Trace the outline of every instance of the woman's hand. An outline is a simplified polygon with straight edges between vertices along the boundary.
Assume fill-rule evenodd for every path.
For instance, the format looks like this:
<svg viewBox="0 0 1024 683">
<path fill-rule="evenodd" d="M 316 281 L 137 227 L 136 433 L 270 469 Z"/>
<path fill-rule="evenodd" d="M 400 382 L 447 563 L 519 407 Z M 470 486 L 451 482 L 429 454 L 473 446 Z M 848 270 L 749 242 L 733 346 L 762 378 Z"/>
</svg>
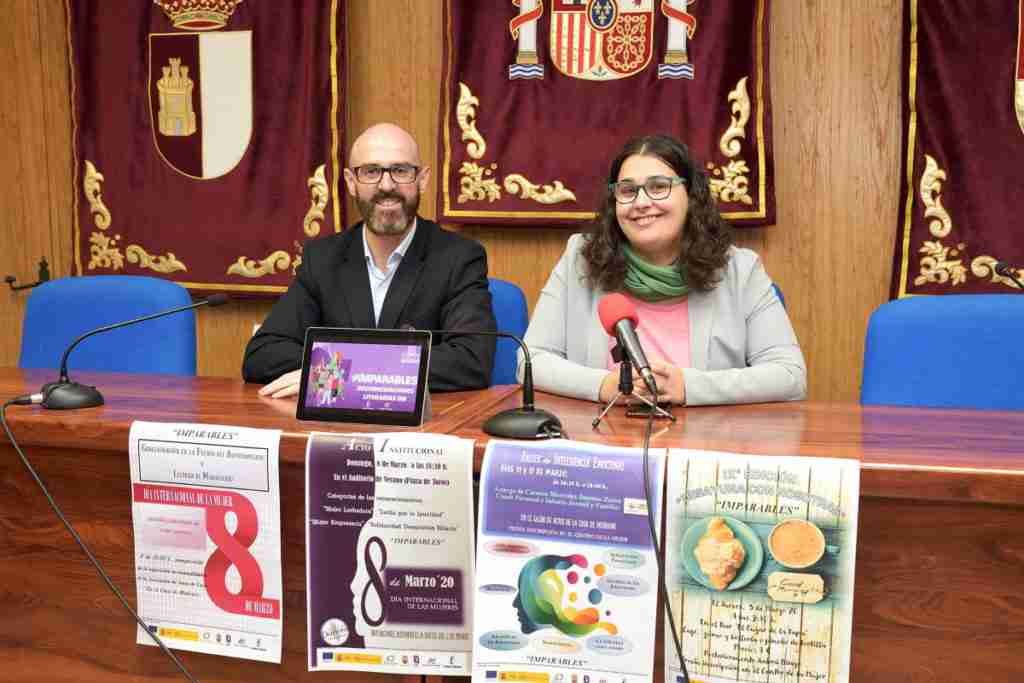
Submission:
<svg viewBox="0 0 1024 683">
<path fill-rule="evenodd" d="M 619 370 L 617 369 L 608 373 L 602 381 L 599 392 L 599 401 L 602 403 L 607 403 L 618 393 L 619 375 Z"/>
<path fill-rule="evenodd" d="M 658 388 L 658 401 L 664 402 L 669 401 L 675 404 L 685 404 L 685 383 L 682 369 L 664 361 L 651 361 L 650 366 Z M 645 397 L 650 399 L 650 394 L 639 374 L 634 371 L 634 379 L 635 391 Z"/>
</svg>

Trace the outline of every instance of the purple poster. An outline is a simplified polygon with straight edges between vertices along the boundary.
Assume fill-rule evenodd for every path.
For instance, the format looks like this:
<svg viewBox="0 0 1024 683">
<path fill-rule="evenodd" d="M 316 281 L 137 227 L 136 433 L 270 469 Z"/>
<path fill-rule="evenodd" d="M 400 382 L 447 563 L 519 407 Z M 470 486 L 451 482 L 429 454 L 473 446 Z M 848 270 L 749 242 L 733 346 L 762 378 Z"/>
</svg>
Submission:
<svg viewBox="0 0 1024 683">
<path fill-rule="evenodd" d="M 406 674 L 465 675 L 469 672 L 472 602 L 472 442 L 445 435 L 409 434 L 344 435 L 311 434 L 307 450 L 307 597 L 310 670 L 338 669 Z"/>
<path fill-rule="evenodd" d="M 416 400 L 421 354 L 421 347 L 414 345 L 400 345 L 314 342 L 310 355 L 305 404 L 308 408 L 326 408 L 387 411 L 413 413 L 417 409 Z"/>
<path fill-rule="evenodd" d="M 481 474 L 473 664 L 473 680 L 536 680 L 647 683 L 651 680 L 657 615 L 658 567 L 651 540 L 648 507 L 660 522 L 663 450 L 649 454 L 650 506 L 644 491 L 643 460 L 638 449 L 610 447 L 563 440 L 530 444 L 490 441 Z"/>
</svg>

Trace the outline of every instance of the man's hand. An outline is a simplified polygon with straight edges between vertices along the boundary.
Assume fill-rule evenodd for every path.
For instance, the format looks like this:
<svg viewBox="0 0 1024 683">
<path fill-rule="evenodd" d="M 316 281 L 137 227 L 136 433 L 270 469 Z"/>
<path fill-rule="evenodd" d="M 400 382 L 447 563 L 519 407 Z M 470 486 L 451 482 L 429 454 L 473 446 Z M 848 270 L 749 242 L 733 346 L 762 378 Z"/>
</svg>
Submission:
<svg viewBox="0 0 1024 683">
<path fill-rule="evenodd" d="M 301 377 L 301 368 L 282 375 L 270 383 L 260 388 L 259 395 L 274 398 L 284 398 L 296 395 L 298 394 Z"/>
</svg>

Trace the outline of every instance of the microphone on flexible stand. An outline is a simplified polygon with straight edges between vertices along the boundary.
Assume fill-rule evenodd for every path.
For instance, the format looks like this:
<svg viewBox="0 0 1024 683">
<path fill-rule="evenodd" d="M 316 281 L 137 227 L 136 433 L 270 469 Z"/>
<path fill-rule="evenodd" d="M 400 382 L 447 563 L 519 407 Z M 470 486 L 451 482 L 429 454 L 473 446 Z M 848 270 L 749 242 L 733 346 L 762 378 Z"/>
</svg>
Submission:
<svg viewBox="0 0 1024 683">
<path fill-rule="evenodd" d="M 658 392 L 654 376 L 636 333 L 638 322 L 635 306 L 621 293 L 612 293 L 602 298 L 598 306 L 598 314 L 603 327 L 610 336 L 615 336 L 620 347 L 643 379 L 648 390 L 653 398 L 657 398 Z"/>
<path fill-rule="evenodd" d="M 61 362 L 59 380 L 44 384 L 39 393 L 31 395 L 31 403 L 37 403 L 48 409 L 67 410 L 100 406 L 105 402 L 102 395 L 95 387 L 71 381 L 68 376 L 67 363 L 70 352 L 81 342 L 87 338 L 100 333 L 207 305 L 218 306 L 228 301 L 228 296 L 220 292 L 196 303 L 101 327 L 88 332 L 76 338 L 68 347 L 64 353 Z"/>
<path fill-rule="evenodd" d="M 667 596 L 671 594 L 666 583 L 665 554 L 658 540 L 658 524 L 653 515 L 654 506 L 649 477 L 649 451 L 653 420 L 657 414 L 675 421 L 675 417 L 657 405 L 658 392 L 654 376 L 636 333 L 638 318 L 634 304 L 621 293 L 613 293 L 603 297 L 598 306 L 598 314 L 603 327 L 610 336 L 615 336 L 618 346 L 613 351 L 613 358 L 621 362 L 620 373 L 620 391 L 609 403 L 601 414 L 591 425 L 596 429 L 601 420 L 624 392 L 632 393 L 632 386 L 627 365 L 632 364 L 640 373 L 650 393 L 653 403 L 640 398 L 650 406 L 642 446 L 643 488 L 652 545 L 658 566 L 659 580 Z M 665 611 L 676 652 L 682 675 L 676 679 L 689 683 L 690 679 L 682 649 L 680 638 L 670 604 L 665 604 Z"/>
<path fill-rule="evenodd" d="M 534 393 L 532 363 L 528 348 L 522 339 L 510 333 L 472 330 L 431 330 L 431 333 L 443 336 L 460 335 L 478 335 L 512 339 L 518 344 L 524 355 L 522 391 L 522 406 L 497 413 L 483 423 L 483 431 L 493 436 L 514 439 L 529 439 L 533 440 L 560 437 L 565 434 L 560 419 L 547 410 L 537 409 L 534 404 Z M 405 328 L 413 329 L 410 325 Z"/>
<path fill-rule="evenodd" d="M 600 423 L 620 398 L 632 396 L 648 406 L 651 413 L 675 422 L 677 418 L 657 404 L 658 392 L 655 379 L 635 331 L 638 321 L 635 307 L 624 295 L 616 293 L 605 296 L 599 303 L 598 310 L 599 319 L 607 333 L 617 339 L 618 344 L 612 351 L 613 360 L 620 363 L 618 393 L 612 397 L 600 414 L 592 422 L 592 428 L 597 429 Z M 651 400 L 633 393 L 632 373 L 634 365 L 640 373 L 651 396 Z"/>
<path fill-rule="evenodd" d="M 1018 289 L 1024 289 L 1024 284 L 1018 276 L 1019 269 L 1016 269 L 1008 263 L 1004 261 L 995 262 L 994 269 L 998 275 L 1008 278 L 1014 282 Z"/>
</svg>

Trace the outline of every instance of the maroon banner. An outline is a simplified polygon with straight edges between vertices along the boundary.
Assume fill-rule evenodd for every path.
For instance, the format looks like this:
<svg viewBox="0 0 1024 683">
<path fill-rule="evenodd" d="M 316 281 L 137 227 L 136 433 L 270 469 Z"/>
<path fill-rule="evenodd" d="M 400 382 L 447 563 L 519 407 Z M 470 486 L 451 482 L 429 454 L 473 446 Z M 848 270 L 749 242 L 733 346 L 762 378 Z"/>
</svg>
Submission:
<svg viewBox="0 0 1024 683">
<path fill-rule="evenodd" d="M 344 20 L 340 0 L 139 0 L 112 3 L 107 0 L 68 0 L 73 92 L 75 191 L 74 261 L 76 274 L 140 274 L 173 280 L 195 291 L 228 291 L 247 296 L 270 296 L 285 290 L 301 260 L 304 240 L 343 228 L 344 198 L 339 194 L 343 155 Z"/>
<path fill-rule="evenodd" d="M 573 223 L 592 218 L 603 193 L 609 162 L 628 139 L 641 134 L 666 133 L 683 140 L 707 171 L 724 217 L 739 225 L 773 224 L 775 215 L 768 64 L 768 0 L 480 0 L 473 3 L 445 0 L 444 84 L 441 107 L 439 219 L 451 223 L 525 225 Z"/>
<path fill-rule="evenodd" d="M 1024 243 L 1020 204 L 1022 192 L 1021 166 L 1024 155 L 1024 42 L 1021 32 L 1024 0 L 905 0 L 904 45 L 904 143 L 899 224 L 896 234 L 891 298 L 920 294 L 1009 293 L 1017 289 L 1012 280 L 997 273 L 994 266 L 1002 260 L 1017 268 L 1018 277 L 1024 278 Z"/>
</svg>

